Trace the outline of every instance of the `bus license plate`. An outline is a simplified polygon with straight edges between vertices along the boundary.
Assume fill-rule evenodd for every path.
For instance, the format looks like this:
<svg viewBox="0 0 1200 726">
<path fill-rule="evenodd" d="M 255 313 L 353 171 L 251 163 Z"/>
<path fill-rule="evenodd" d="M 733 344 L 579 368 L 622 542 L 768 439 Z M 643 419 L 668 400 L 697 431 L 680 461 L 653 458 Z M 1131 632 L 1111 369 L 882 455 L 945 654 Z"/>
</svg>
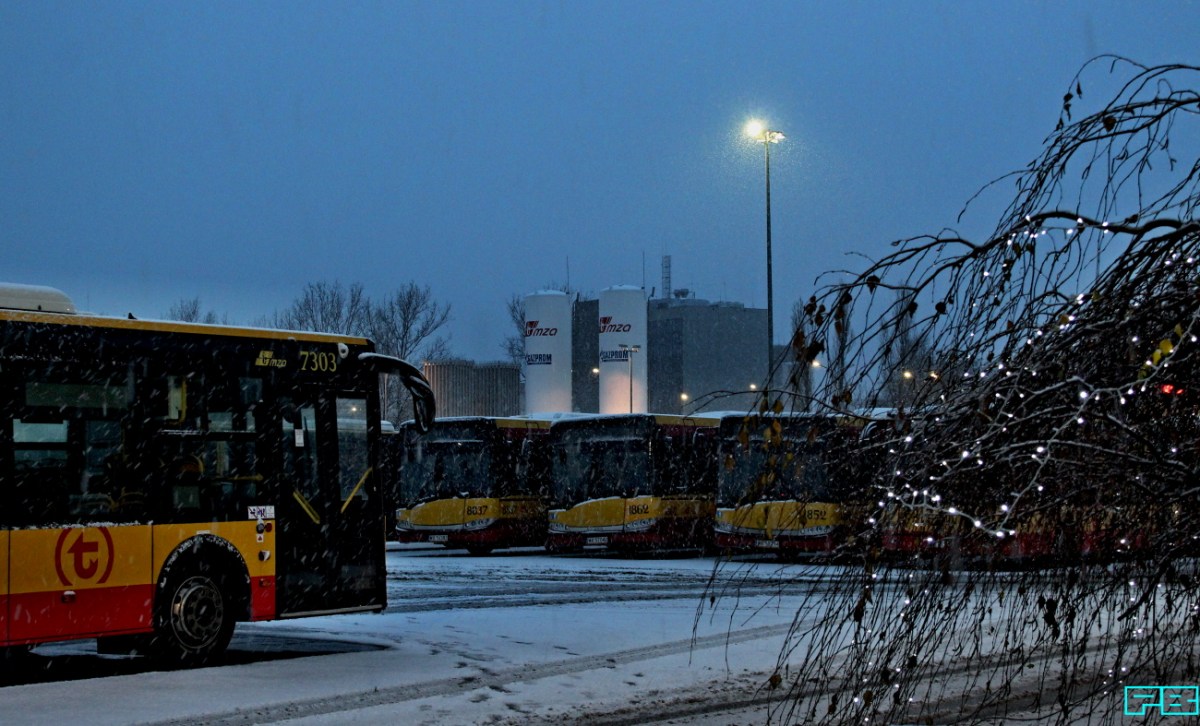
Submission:
<svg viewBox="0 0 1200 726">
<path fill-rule="evenodd" d="M 599 537 L 590 537 L 586 538 L 586 545 L 608 545 L 608 538 L 603 536 Z"/>
<path fill-rule="evenodd" d="M 778 541 L 765 539 L 759 539 L 756 543 L 756 547 L 767 549 L 780 549 L 780 544 Z"/>
<path fill-rule="evenodd" d="M 448 541 L 448 535 L 442 534 L 434 534 L 428 536 L 428 542 L 443 543 Z"/>
</svg>

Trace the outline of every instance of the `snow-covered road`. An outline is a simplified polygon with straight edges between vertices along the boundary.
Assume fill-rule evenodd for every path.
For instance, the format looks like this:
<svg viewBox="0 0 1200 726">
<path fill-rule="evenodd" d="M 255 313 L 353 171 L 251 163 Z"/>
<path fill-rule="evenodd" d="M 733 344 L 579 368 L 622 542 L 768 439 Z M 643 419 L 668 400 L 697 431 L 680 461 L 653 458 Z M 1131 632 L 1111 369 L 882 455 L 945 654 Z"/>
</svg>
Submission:
<svg viewBox="0 0 1200 726">
<path fill-rule="evenodd" d="M 0 712 L 5 723 L 269 723 L 287 720 L 305 724 L 364 723 L 448 724 L 561 722 L 565 714 L 599 723 L 640 723 L 673 715 L 693 721 L 741 702 L 754 714 L 771 692 L 765 687 L 814 568 L 770 562 L 727 564 L 714 582 L 714 560 L 697 558 L 643 559 L 547 556 L 538 550 L 480 558 L 436 550 L 396 548 L 389 552 L 389 608 L 386 613 L 240 625 L 225 665 L 188 671 L 158 672 L 139 659 L 95 656 L 92 642 L 44 646 L 7 673 L 9 685 L 0 689 Z"/>
</svg>

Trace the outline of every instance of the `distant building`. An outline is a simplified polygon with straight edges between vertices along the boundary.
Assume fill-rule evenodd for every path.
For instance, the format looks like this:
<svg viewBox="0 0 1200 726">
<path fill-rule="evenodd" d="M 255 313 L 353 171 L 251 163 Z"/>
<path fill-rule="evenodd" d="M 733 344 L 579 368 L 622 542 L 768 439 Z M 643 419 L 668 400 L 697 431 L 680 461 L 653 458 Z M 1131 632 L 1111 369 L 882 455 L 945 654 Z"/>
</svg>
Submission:
<svg viewBox="0 0 1200 726">
<path fill-rule="evenodd" d="M 751 389 L 763 386 L 767 368 L 765 342 L 767 331 L 766 309 L 748 308 L 736 302 L 712 302 L 684 297 L 654 299 L 649 301 L 649 339 L 648 346 L 650 410 L 663 413 L 675 413 L 720 410 L 744 410 L 754 405 L 756 393 Z"/>
<path fill-rule="evenodd" d="M 574 303 L 572 348 L 574 364 L 572 374 L 572 410 L 578 412 L 587 412 L 596 413 L 599 409 L 599 299 L 576 299 Z"/>
<path fill-rule="evenodd" d="M 520 367 L 512 363 L 478 363 L 462 360 L 424 362 L 422 371 L 432 386 L 435 397 L 438 417 L 465 416 L 508 416 L 521 414 L 520 387 Z"/>
<path fill-rule="evenodd" d="M 767 332 L 765 309 L 747 307 L 740 303 L 697 300 L 681 290 L 675 297 L 650 299 L 647 303 L 647 339 L 642 351 L 648 368 L 647 405 L 649 412 L 674 413 L 746 409 L 755 404 L 758 389 L 763 385 L 767 368 L 765 339 Z M 600 412 L 600 302 L 577 298 L 572 302 L 571 345 L 571 410 L 579 412 Z"/>
</svg>

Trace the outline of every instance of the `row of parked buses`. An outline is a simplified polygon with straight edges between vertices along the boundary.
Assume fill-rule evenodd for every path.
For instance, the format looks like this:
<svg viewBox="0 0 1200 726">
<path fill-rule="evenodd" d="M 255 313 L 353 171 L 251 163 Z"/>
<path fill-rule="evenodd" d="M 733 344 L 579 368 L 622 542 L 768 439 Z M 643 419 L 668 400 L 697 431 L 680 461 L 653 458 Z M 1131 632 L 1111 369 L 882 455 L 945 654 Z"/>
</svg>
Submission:
<svg viewBox="0 0 1200 726">
<path fill-rule="evenodd" d="M 772 552 L 783 556 L 873 552 L 887 560 L 910 561 L 950 556 L 978 560 L 1025 562 L 1100 560 L 1136 555 L 1149 547 L 1150 528 L 1132 527 L 1120 508 L 1096 503 L 1049 508 L 1032 516 L 1010 517 L 1004 538 L 989 535 L 968 518 L 932 507 L 906 506 L 881 494 L 883 451 L 895 433 L 890 409 L 824 414 L 705 413 L 692 416 L 561 414 L 553 417 L 451 418 L 436 420 L 427 434 L 404 424 L 389 443 L 396 466 L 394 538 L 404 542 L 436 543 L 480 554 L 511 547 L 542 546 L 555 553 L 601 548 L 628 552 L 710 548 L 729 553 Z"/>
<path fill-rule="evenodd" d="M 394 439 L 393 454 L 398 463 L 395 537 L 403 542 L 432 542 L 481 554 L 501 548 L 544 544 L 551 551 L 562 552 L 594 547 L 628 551 L 718 547 L 728 551 L 833 552 L 862 517 L 862 478 L 841 463 L 851 457 L 836 455 L 859 441 L 871 415 L 749 414 L 738 412 L 684 416 L 648 414 L 494 418 L 452 418 L 435 421 L 431 431 L 420 436 L 405 424 Z"/>
<path fill-rule="evenodd" d="M 921 559 L 950 558 L 967 560 L 1018 563 L 1055 562 L 1065 564 L 1082 561 L 1103 562 L 1151 554 L 1155 546 L 1155 538 L 1173 527 L 1180 514 L 1178 507 L 1145 505 L 1131 507 L 1120 503 L 1095 500 L 1087 503 L 1078 502 L 1028 507 L 1031 511 L 1007 518 L 1001 505 L 981 514 L 992 518 L 986 524 L 972 516 L 924 506 L 902 506 L 894 502 L 884 507 L 879 518 L 880 551 L 892 559 Z"/>
</svg>

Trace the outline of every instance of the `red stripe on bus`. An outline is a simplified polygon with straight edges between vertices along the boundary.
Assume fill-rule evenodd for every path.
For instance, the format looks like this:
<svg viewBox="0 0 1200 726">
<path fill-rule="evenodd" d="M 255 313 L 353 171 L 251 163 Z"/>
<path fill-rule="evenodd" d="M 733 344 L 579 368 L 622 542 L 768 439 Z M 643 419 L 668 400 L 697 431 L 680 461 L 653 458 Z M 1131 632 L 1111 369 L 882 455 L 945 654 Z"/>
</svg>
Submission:
<svg viewBox="0 0 1200 726">
<path fill-rule="evenodd" d="M 12 594 L 6 598 L 9 617 L 8 643 L 75 638 L 123 633 L 150 631 L 152 624 L 152 606 L 155 587 L 149 584 L 116 587 Z"/>
<path fill-rule="evenodd" d="M 271 620 L 275 618 L 277 613 L 276 604 L 276 577 L 251 577 L 251 620 Z"/>
</svg>

